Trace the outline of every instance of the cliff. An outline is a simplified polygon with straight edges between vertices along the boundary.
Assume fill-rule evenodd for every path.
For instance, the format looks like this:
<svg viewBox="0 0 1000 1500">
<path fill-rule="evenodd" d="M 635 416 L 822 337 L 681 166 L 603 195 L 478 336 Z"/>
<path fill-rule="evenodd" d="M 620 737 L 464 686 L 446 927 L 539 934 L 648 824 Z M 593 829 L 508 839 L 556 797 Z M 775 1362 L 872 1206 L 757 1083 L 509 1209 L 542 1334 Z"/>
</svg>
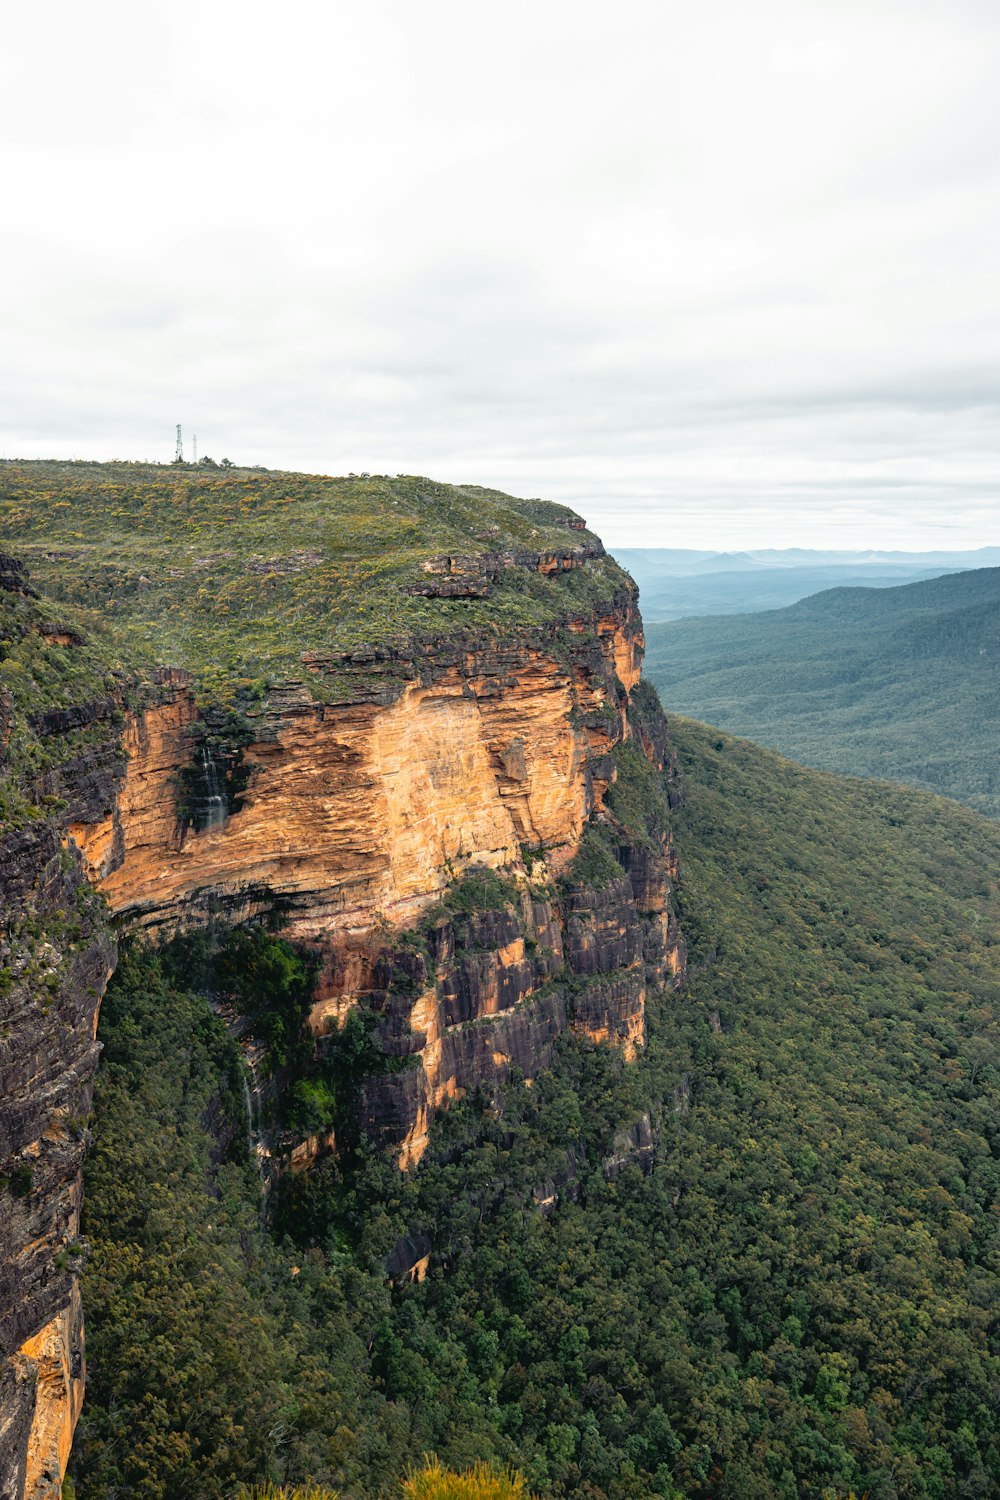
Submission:
<svg viewBox="0 0 1000 1500">
<path fill-rule="evenodd" d="M 633 1053 L 644 1043 L 645 984 L 677 972 L 682 959 L 666 913 L 672 860 L 667 840 L 652 848 L 631 841 L 604 804 L 617 773 L 612 751 L 629 737 L 628 698 L 639 679 L 642 637 L 633 589 L 623 582 L 594 614 L 567 616 L 557 631 L 527 630 L 506 638 L 470 632 L 422 647 L 306 660 L 306 670 L 336 680 L 341 702 L 316 702 L 303 682 L 285 682 L 252 719 L 239 809 L 201 829 L 178 822 L 176 785 L 191 757 L 198 710 L 191 684 L 177 671 L 163 676 L 161 701 L 127 717 L 125 776 L 99 820 L 71 822 L 69 835 L 113 911 L 130 926 L 166 932 L 223 912 L 236 920 L 264 911 L 279 915 L 281 932 L 318 950 L 322 968 L 309 1025 L 321 1043 L 357 1004 L 378 1013 L 386 1052 L 419 1059 L 420 1067 L 374 1081 L 362 1101 L 364 1124 L 377 1139 L 399 1145 L 404 1165 L 420 1158 L 433 1110 L 450 1097 L 517 1068 L 529 1077 L 550 1060 L 554 1038 L 570 1025 Z M 465 872 L 481 868 L 506 871 L 515 879 L 509 909 L 464 924 L 440 923 L 419 973 L 404 968 L 398 993 L 391 976 L 400 965 L 390 935 L 413 927 Z M 552 882 L 568 872 L 590 819 L 607 825 L 621 866 L 599 889 L 580 881 L 557 898 Z M 649 756 L 660 765 L 654 735 L 646 734 Z"/>
<path fill-rule="evenodd" d="M 376 918 L 403 927 L 465 866 L 478 862 L 494 867 L 519 863 L 523 844 L 560 867 L 574 853 L 585 820 L 599 803 L 611 768 L 601 759 L 624 735 L 628 689 L 638 680 L 643 639 L 633 593 L 622 586 L 593 616 L 566 618 L 561 643 L 548 631 L 457 635 L 407 650 L 392 648 L 320 659 L 308 652 L 304 671 L 337 683 L 339 703 L 316 702 L 306 681 L 283 681 L 251 716 L 252 738 L 242 753 L 248 779 L 239 810 L 200 830 L 179 822 L 177 780 L 191 761 L 198 708 L 189 676 L 178 671 L 163 674 L 160 701 L 128 716 L 123 741 L 128 757 L 122 782 L 98 819 L 74 821 L 69 832 L 112 908 L 132 925 L 159 928 L 196 919 L 214 906 L 240 912 L 280 902 L 288 936 L 349 944 L 353 933 L 367 934 Z"/>
<path fill-rule="evenodd" d="M 8 1446 L 18 1457 L 0 1494 L 48 1494 L 60 1475 L 81 1393 L 82 1339 L 73 1291 L 80 1167 L 94 1066 L 96 1007 L 114 956 L 107 926 L 85 883 L 102 894 L 117 926 L 158 936 L 216 919 L 268 918 L 317 955 L 319 977 L 308 1022 L 320 1059 L 357 1006 L 373 1016 L 385 1066 L 362 1085 L 355 1126 L 396 1151 L 402 1167 L 419 1161 L 435 1111 L 466 1090 L 546 1067 L 559 1034 L 572 1028 L 634 1057 L 645 1041 L 645 989 L 683 972 L 683 948 L 668 906 L 674 864 L 659 776 L 668 759 L 662 713 L 639 688 L 643 640 L 635 587 L 570 511 L 417 481 L 380 484 L 379 497 L 390 518 L 359 543 L 355 522 L 371 502 L 371 485 L 240 473 L 222 480 L 224 517 L 243 516 L 246 549 L 223 548 L 191 498 L 203 478 L 117 466 L 0 466 L 0 507 L 55 602 L 42 606 L 14 561 L 7 567 L 20 663 L 7 654 L 7 788 L 21 799 L 0 900 L 8 927 L 4 1140 L 14 1201 L 7 1220 L 2 1294 Z M 292 1167 L 308 1167 L 314 1142 L 293 1151 Z M 16 948 L 28 913 L 34 948 Z M 137 534 L 115 548 L 123 515 Z"/>
<path fill-rule="evenodd" d="M 113 793 L 117 730 L 106 718 L 113 684 L 73 631 L 55 627 L 15 560 L 0 556 L 0 642 L 4 685 L 0 698 L 0 1054 L 0 1497 L 57 1496 L 83 1391 L 83 1335 L 76 1281 L 85 1248 L 79 1243 L 80 1176 L 98 1047 L 95 1038 L 98 1004 L 116 955 L 102 906 L 85 880 L 75 851 L 63 847 L 63 821 L 68 811 L 81 815 Z M 37 714 L 44 711 L 62 716 L 45 737 L 36 732 Z M 57 797 L 45 789 L 57 778 L 66 795 Z M 57 696 L 65 706 L 46 708 Z"/>
<path fill-rule="evenodd" d="M 400 1145 L 400 1166 L 414 1165 L 425 1151 L 433 1112 L 472 1087 L 502 1081 L 514 1067 L 528 1079 L 552 1061 L 555 1039 L 570 1027 L 598 1042 L 619 1046 L 630 1061 L 645 1043 L 646 982 L 661 982 L 680 973 L 684 950 L 662 907 L 646 908 L 626 876 L 605 885 L 576 884 L 558 900 L 551 890 L 516 885 L 498 910 L 441 915 L 425 927 L 423 945 L 384 951 L 369 1001 L 380 1017 L 380 1038 L 386 1055 L 412 1058 L 417 1065 L 371 1079 L 363 1090 L 360 1114 L 366 1133 L 388 1145 Z"/>
</svg>

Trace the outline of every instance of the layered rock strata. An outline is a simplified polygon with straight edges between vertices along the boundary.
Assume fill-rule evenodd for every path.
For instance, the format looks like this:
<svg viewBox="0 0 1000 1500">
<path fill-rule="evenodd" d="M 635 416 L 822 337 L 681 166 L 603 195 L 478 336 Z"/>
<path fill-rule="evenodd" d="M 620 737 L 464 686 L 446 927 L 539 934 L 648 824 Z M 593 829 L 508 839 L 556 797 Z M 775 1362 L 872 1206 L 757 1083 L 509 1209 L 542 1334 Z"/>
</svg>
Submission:
<svg viewBox="0 0 1000 1500">
<path fill-rule="evenodd" d="M 424 944 L 384 950 L 366 1004 L 379 1015 L 381 1046 L 387 1057 L 408 1059 L 412 1065 L 369 1080 L 362 1093 L 361 1119 L 368 1134 L 386 1145 L 400 1145 L 400 1166 L 411 1167 L 425 1151 L 434 1111 L 469 1089 L 502 1081 L 514 1070 L 529 1079 L 551 1063 L 556 1039 L 569 1029 L 620 1048 L 629 1060 L 644 1046 L 647 984 L 673 980 L 683 968 L 683 944 L 667 908 L 671 862 L 666 848 L 661 853 L 659 883 L 649 881 L 649 860 L 641 862 L 642 880 L 635 886 L 625 873 L 603 885 L 565 884 L 561 892 L 524 881 L 501 910 L 444 915 L 424 929 Z M 620 846 L 624 864 L 630 845 Z"/>
<path fill-rule="evenodd" d="M 588 819 L 610 821 L 604 801 L 616 771 L 611 751 L 629 735 L 628 698 L 639 680 L 643 640 L 634 589 L 625 584 L 590 616 L 568 616 L 559 628 L 458 636 L 407 651 L 372 650 L 335 658 L 305 653 L 304 673 L 335 685 L 342 702 L 317 702 L 303 681 L 273 690 L 245 753 L 249 776 L 239 812 L 200 832 L 181 826 L 176 811 L 176 780 L 192 753 L 191 730 L 198 712 L 190 684 L 179 672 L 163 676 L 159 703 L 129 717 L 123 738 L 129 756 L 122 783 L 98 819 L 73 821 L 68 833 L 113 910 L 130 925 L 163 931 L 201 921 L 220 910 L 236 918 L 277 909 L 285 935 L 317 947 L 323 960 L 310 1023 L 318 1039 L 335 1032 L 354 1005 L 377 1011 L 387 1054 L 417 1058 L 420 1065 L 373 1082 L 363 1100 L 364 1125 L 376 1138 L 399 1145 L 403 1164 L 419 1160 L 431 1116 L 448 1098 L 516 1069 L 529 1077 L 550 1061 L 555 1038 L 570 1026 L 633 1054 L 644 1042 L 645 985 L 680 969 L 680 948 L 667 915 L 671 850 L 620 838 L 620 879 L 595 890 L 584 883 L 556 898 L 552 882 L 570 866 Z M 385 983 L 393 932 L 412 927 L 464 871 L 475 867 L 513 872 L 522 887 L 515 908 L 477 918 L 478 928 L 447 923 L 435 936 L 435 955 L 399 994 Z M 663 737 L 655 722 L 640 731 L 647 757 L 662 765 Z"/>
<path fill-rule="evenodd" d="M 159 703 L 129 717 L 123 743 L 129 755 L 122 785 L 96 817 L 72 822 L 69 832 L 113 910 L 130 925 L 161 929 L 200 920 L 212 903 L 237 911 L 280 901 L 288 936 L 350 948 L 352 936 L 369 934 L 377 920 L 405 927 L 471 863 L 497 868 L 519 863 L 522 849 L 544 850 L 551 867 L 559 870 L 574 854 L 584 822 L 599 803 L 610 773 L 605 755 L 624 736 L 628 691 L 638 681 L 643 637 L 633 591 L 622 589 L 601 614 L 566 620 L 562 629 L 456 637 L 404 653 L 388 649 L 332 658 L 305 653 L 305 675 L 335 683 L 341 702 L 317 703 L 305 681 L 275 688 L 255 722 L 256 740 L 244 753 L 252 771 L 240 811 L 204 832 L 185 831 L 178 822 L 176 779 L 193 754 L 190 731 L 199 711 L 184 673 L 164 674 Z"/>
<path fill-rule="evenodd" d="M 95 1035 L 98 1005 L 116 956 L 102 904 L 85 880 L 76 852 L 62 847 L 64 811 L 78 815 L 114 794 L 114 730 L 104 723 L 105 708 L 53 711 L 48 734 L 66 807 L 47 793 L 54 770 L 21 780 L 11 772 L 12 740 L 30 764 L 39 759 L 30 728 L 8 693 L 0 749 L 4 819 L 0 834 L 0 1497 L 5 1500 L 57 1497 L 83 1392 L 84 1362 L 82 1325 L 76 1279 L 85 1251 L 79 1240 L 82 1164 L 98 1051 Z M 20 595 L 19 609 L 4 608 L 4 645 L 9 650 L 30 634 L 43 636 L 53 649 L 77 649 L 79 638 L 53 627 L 22 604 L 33 595 L 11 559 L 0 559 L 0 589 Z M 39 801 L 22 805 L 17 793 L 30 792 Z"/>
</svg>

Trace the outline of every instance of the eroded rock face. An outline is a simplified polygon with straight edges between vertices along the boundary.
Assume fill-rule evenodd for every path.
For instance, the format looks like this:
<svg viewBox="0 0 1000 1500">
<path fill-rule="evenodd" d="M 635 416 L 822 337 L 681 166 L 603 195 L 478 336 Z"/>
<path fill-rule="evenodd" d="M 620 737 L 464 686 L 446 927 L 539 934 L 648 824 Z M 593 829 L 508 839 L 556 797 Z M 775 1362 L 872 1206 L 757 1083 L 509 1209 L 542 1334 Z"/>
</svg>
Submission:
<svg viewBox="0 0 1000 1500">
<path fill-rule="evenodd" d="M 599 1042 L 617 1045 L 630 1060 L 644 1044 L 647 983 L 667 980 L 683 961 L 675 928 L 668 923 L 668 943 L 662 943 L 660 913 L 640 911 L 626 875 L 619 880 L 598 888 L 571 888 L 561 896 L 540 892 L 524 881 L 519 898 L 501 910 L 441 918 L 428 934 L 425 949 L 387 949 L 380 959 L 366 1004 L 380 1015 L 381 1047 L 389 1057 L 413 1059 L 410 1066 L 370 1080 L 361 1094 L 362 1123 L 367 1133 L 384 1144 L 400 1146 L 400 1165 L 409 1168 L 423 1155 L 434 1111 L 472 1087 L 502 1081 L 515 1069 L 529 1079 L 552 1062 L 555 1040 L 570 1027 Z"/>
<path fill-rule="evenodd" d="M 205 832 L 183 831 L 177 820 L 175 778 L 191 756 L 190 727 L 197 715 L 192 693 L 181 673 L 166 678 L 160 703 L 130 718 L 123 739 L 129 757 L 121 789 L 96 818 L 74 821 L 69 832 L 113 910 L 133 925 L 164 927 L 197 920 L 211 901 L 238 914 L 279 899 L 288 936 L 349 949 L 380 920 L 405 927 L 469 864 L 503 867 L 520 862 L 522 845 L 545 852 L 553 870 L 568 862 L 604 785 L 600 753 L 622 737 L 627 691 L 638 678 L 643 636 L 633 598 L 624 591 L 603 616 L 569 621 L 557 655 L 550 631 L 511 639 L 456 639 L 405 657 L 393 654 L 307 663 L 307 671 L 333 678 L 346 701 L 333 705 L 314 702 L 304 685 L 285 685 L 258 720 L 258 739 L 246 752 L 252 770 L 241 810 Z"/>
<path fill-rule="evenodd" d="M 362 1102 L 363 1124 L 376 1138 L 398 1146 L 404 1166 L 420 1158 L 434 1110 L 466 1090 L 518 1070 L 529 1078 L 551 1061 L 554 1041 L 570 1025 L 633 1056 L 643 1044 L 646 983 L 679 973 L 684 953 L 666 910 L 673 869 L 671 848 L 620 841 L 618 880 L 596 889 L 583 884 L 556 897 L 552 883 L 574 858 L 587 819 L 609 820 L 604 798 L 616 772 L 611 750 L 628 735 L 628 696 L 639 680 L 643 640 L 634 591 L 625 586 L 592 616 L 568 618 L 560 630 L 455 638 L 403 654 L 389 650 L 333 660 L 307 653 L 305 670 L 336 684 L 342 703 L 317 703 L 302 683 L 273 692 L 246 753 L 251 772 L 240 810 L 203 833 L 182 828 L 176 813 L 176 776 L 191 754 L 190 729 L 197 712 L 190 686 L 181 673 L 164 676 L 160 702 L 127 721 L 125 778 L 100 818 L 73 822 L 69 834 L 112 908 L 131 925 L 170 930 L 221 909 L 238 918 L 277 904 L 286 935 L 317 947 L 323 960 L 310 1025 L 322 1042 L 358 1003 L 379 1013 L 383 1045 L 389 1056 L 419 1056 L 419 1066 L 371 1081 Z M 521 883 L 520 909 L 484 913 L 436 932 L 437 953 L 421 959 L 400 990 L 386 976 L 408 959 L 392 952 L 391 934 L 412 927 L 464 870 L 475 866 L 514 872 Z M 659 766 L 665 747 L 656 723 L 643 729 L 643 750 Z M 542 871 L 533 884 L 525 872 L 526 856 Z M 452 560 L 447 577 L 462 577 L 461 560 Z"/>
<path fill-rule="evenodd" d="M 5 1500 L 57 1496 L 83 1392 L 83 1341 L 76 1280 L 82 1258 L 78 1237 L 81 1200 L 81 1169 L 98 1052 L 95 1034 L 98 1005 L 116 956 L 103 909 L 84 878 L 77 855 L 62 848 L 59 818 L 41 816 L 0 836 L 0 1283 L 0 1496 Z M 62 784 L 70 791 L 74 771 L 70 760 L 62 768 Z"/>
<path fill-rule="evenodd" d="M 633 1163 L 637 1164 L 643 1172 L 648 1174 L 652 1169 L 656 1149 L 650 1116 L 645 1111 L 634 1123 L 620 1127 L 615 1133 L 611 1154 L 602 1161 L 602 1169 L 606 1177 L 615 1176 L 625 1167 Z"/>
<path fill-rule="evenodd" d="M 31 1408 L 31 1421 L 27 1436 L 23 1482 L 24 1500 L 58 1500 L 84 1395 L 84 1350 L 83 1315 L 78 1287 L 74 1284 L 69 1301 L 48 1324 L 22 1346 L 14 1363 L 22 1389 L 27 1386 Z"/>
</svg>

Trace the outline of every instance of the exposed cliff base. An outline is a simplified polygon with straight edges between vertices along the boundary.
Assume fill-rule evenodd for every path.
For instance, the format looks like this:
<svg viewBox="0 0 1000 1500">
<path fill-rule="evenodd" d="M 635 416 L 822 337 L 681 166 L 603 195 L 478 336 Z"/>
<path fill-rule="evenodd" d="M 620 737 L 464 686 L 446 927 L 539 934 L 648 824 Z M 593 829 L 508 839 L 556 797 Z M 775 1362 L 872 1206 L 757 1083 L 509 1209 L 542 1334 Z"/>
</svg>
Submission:
<svg viewBox="0 0 1000 1500">
<path fill-rule="evenodd" d="M 480 879 L 478 901 L 475 878 L 455 892 L 471 909 L 434 914 L 413 933 L 408 946 L 388 949 L 381 955 L 367 1005 L 380 1016 L 380 1041 L 386 1056 L 412 1059 L 414 1066 L 387 1073 L 365 1085 L 359 1109 L 364 1128 L 373 1138 L 387 1144 L 401 1143 L 400 1165 L 411 1166 L 426 1150 L 429 1122 L 437 1108 L 476 1086 L 501 1082 L 514 1071 L 529 1080 L 552 1062 L 555 1040 L 570 1028 L 596 1041 L 618 1046 L 630 1062 L 645 1044 L 646 982 L 661 983 L 680 974 L 684 954 L 675 925 L 667 914 L 668 857 L 659 854 L 660 887 L 654 893 L 644 881 L 637 891 L 622 869 L 614 879 L 610 857 L 594 883 L 565 879 L 560 890 L 511 882 L 507 890 Z"/>
</svg>

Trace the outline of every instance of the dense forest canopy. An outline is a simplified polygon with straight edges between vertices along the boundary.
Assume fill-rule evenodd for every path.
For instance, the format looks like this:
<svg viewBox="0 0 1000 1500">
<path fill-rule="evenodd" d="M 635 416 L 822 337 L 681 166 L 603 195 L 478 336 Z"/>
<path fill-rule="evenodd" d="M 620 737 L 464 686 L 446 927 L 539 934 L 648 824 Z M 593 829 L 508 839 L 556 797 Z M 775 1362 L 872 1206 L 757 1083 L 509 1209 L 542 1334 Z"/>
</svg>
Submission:
<svg viewBox="0 0 1000 1500">
<path fill-rule="evenodd" d="M 571 1039 L 533 1086 L 469 1096 L 434 1124 L 429 1154 L 409 1177 L 364 1143 L 279 1188 L 262 1226 L 238 1050 L 205 998 L 242 935 L 219 938 L 219 974 L 185 963 L 183 950 L 129 950 L 109 988 L 86 1203 L 90 1390 L 73 1463 L 78 1496 L 223 1497 L 237 1481 L 318 1481 L 355 1496 L 393 1495 L 406 1465 L 428 1450 L 458 1468 L 491 1457 L 517 1465 L 537 1494 L 607 1500 L 794 1500 L 870 1492 L 873 1500 L 986 1500 L 1000 1489 L 1000 1322 L 996 1295 L 1000 1144 L 997 1027 L 1000 828 L 957 805 L 925 794 L 812 772 L 712 729 L 671 720 L 688 791 L 675 828 L 682 861 L 681 914 L 692 957 L 687 990 L 650 999 L 648 1053 L 632 1068 L 611 1051 Z M 264 932 L 251 939 L 281 989 L 285 1009 L 296 1005 L 296 955 Z M 405 1235 L 430 1247 L 425 1281 L 390 1280 L 385 1265 Z M 354 1086 L 350 1056 L 332 1090 Z"/>
</svg>

